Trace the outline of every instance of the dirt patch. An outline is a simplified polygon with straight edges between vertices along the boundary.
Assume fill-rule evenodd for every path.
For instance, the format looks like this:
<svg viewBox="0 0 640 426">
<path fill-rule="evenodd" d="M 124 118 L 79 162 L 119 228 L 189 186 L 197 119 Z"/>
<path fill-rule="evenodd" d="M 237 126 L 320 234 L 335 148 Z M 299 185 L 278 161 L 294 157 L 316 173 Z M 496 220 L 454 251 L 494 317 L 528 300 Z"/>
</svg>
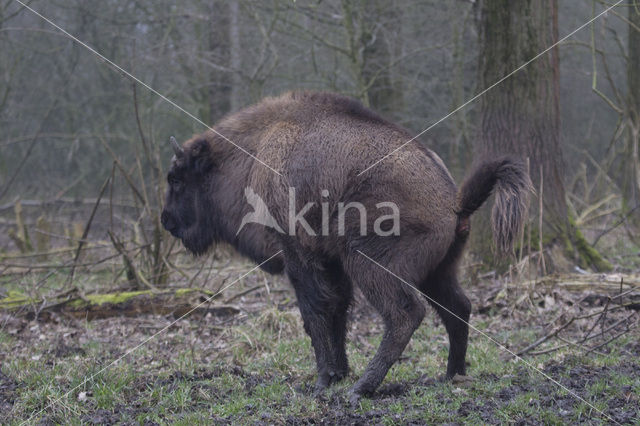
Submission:
<svg viewBox="0 0 640 426">
<path fill-rule="evenodd" d="M 122 418 L 124 414 L 129 414 L 136 413 L 134 409 L 122 407 L 118 407 L 113 410 L 97 409 L 89 414 L 83 415 L 81 418 L 83 423 L 94 425 L 112 425 L 118 423 Z M 149 425 L 154 424 L 150 422 L 148 423 L 143 423 Z"/>
<path fill-rule="evenodd" d="M 461 405 L 457 412 L 458 416 L 466 417 L 472 414 L 478 415 L 482 420 L 484 422 L 494 424 L 499 423 L 493 414 L 496 408 L 496 403 L 491 400 L 483 400 L 477 397 L 476 399 L 464 401 Z"/>
<path fill-rule="evenodd" d="M 9 413 L 15 402 L 15 395 L 17 388 L 18 390 L 19 384 L 15 380 L 8 376 L 4 374 L 0 370 L 0 413 Z M 3 415 L 0 415 L 0 419 L 2 419 Z"/>
<path fill-rule="evenodd" d="M 349 406 L 345 387 L 330 388 L 320 399 L 314 396 L 314 372 L 312 366 L 287 372 L 256 368 L 237 359 L 237 355 L 252 351 L 254 359 L 260 359 L 262 348 L 273 349 L 277 339 L 303 338 L 297 309 L 289 290 L 265 292 L 260 290 L 234 301 L 242 312 L 234 316 L 194 315 L 173 324 L 172 316 L 150 315 L 133 318 L 110 318 L 87 322 L 61 317 L 47 323 L 8 317 L 2 318 L 3 330 L 11 340 L 0 354 L 0 413 L 11 413 L 24 384 L 6 374 L 4 367 L 10 359 L 37 360 L 46 369 L 63 362 L 78 362 L 87 365 L 106 365 L 168 326 L 168 330 L 144 345 L 144 349 L 124 359 L 139 374 L 125 389 L 130 402 L 108 409 L 100 408 L 92 394 L 75 419 L 88 424 L 112 424 L 124 421 L 148 424 L 188 419 L 188 413 L 205 410 L 208 422 L 231 424 L 249 419 L 254 424 L 380 424 L 392 422 L 407 424 L 462 422 L 541 424 L 550 421 L 518 413 L 526 409 L 552 412 L 556 421 L 571 423 L 581 403 L 556 385 L 523 366 L 503 375 L 485 372 L 477 364 L 475 381 L 463 387 L 442 383 L 440 377 L 422 374 L 408 380 L 384 383 L 360 410 Z M 605 402 L 607 415 L 619 423 L 635 423 L 640 419 L 637 385 L 616 384 L 619 377 L 640 377 L 640 344 L 633 340 L 615 349 L 625 354 L 622 362 L 615 365 L 596 365 L 588 355 L 562 357 L 539 364 L 544 372 L 589 402 Z M 469 291 L 475 307 L 472 322 L 485 324 L 483 330 L 495 336 L 509 336 L 511 347 L 529 345 L 535 336 L 519 342 L 513 330 L 531 330 L 536 337 L 545 334 L 553 320 L 578 312 L 583 315 L 604 306 L 588 298 L 584 303 L 576 297 L 554 293 L 533 295 L 533 305 L 516 305 L 504 298 L 496 300 L 497 290 L 479 285 Z M 356 350 L 375 351 L 369 336 L 380 336 L 383 324 L 371 307 L 360 300 L 352 311 L 348 336 Z M 142 395 L 159 388 L 172 395 L 184 389 L 188 390 L 186 406 L 159 413 Z M 275 340 L 267 342 L 243 341 L 244 332 L 252 333 L 263 326 Z M 234 406 L 239 398 L 248 401 L 238 410 L 223 415 L 208 411 L 215 406 Z M 586 323 L 577 323 L 561 334 L 566 340 L 583 336 Z M 605 329 L 617 323 L 627 312 L 612 312 L 597 326 Z M 286 391 L 272 400 L 262 401 L 265 389 L 274 385 Z M 177 354 L 192 353 L 194 368 L 181 366 Z M 295 415 L 286 414 L 295 404 L 314 406 Z M 423 403 L 427 400 L 440 411 L 430 418 Z M 44 419 L 45 423 L 64 423 L 68 418 L 51 415 Z M 596 424 L 602 422 L 594 413 L 580 422 Z M 431 314 L 422 327 L 440 326 Z M 308 360 L 312 353 L 306 347 L 296 360 Z M 437 345 L 446 344 L 444 329 L 436 338 Z M 219 385 L 223 377 L 230 377 L 234 387 Z M 447 359 L 438 354 L 436 362 L 444 364 Z M 62 388 L 73 386 L 61 378 Z M 430 349 L 427 355 L 435 357 L 436 349 Z M 603 353 L 611 349 L 605 345 L 599 350 Z M 530 362 L 539 363 L 535 357 L 529 357 Z M 263 314 L 271 308 L 269 318 Z M 596 386 L 604 382 L 601 392 Z"/>
</svg>

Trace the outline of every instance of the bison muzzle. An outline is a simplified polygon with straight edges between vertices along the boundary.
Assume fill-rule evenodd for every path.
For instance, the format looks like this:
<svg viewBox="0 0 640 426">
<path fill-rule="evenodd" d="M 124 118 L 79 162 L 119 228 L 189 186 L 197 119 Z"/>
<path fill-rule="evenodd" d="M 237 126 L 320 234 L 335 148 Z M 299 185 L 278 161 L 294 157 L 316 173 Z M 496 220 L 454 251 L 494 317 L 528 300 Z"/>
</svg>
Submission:
<svg viewBox="0 0 640 426">
<path fill-rule="evenodd" d="M 525 219 L 531 183 L 523 163 L 506 156 L 477 163 L 459 190 L 439 156 L 414 140 L 371 168 L 368 167 L 412 138 L 409 133 L 347 97 L 317 92 L 292 92 L 265 100 L 226 117 L 211 130 L 179 144 L 172 139 L 175 154 L 168 176 L 168 189 L 161 223 L 195 255 L 203 254 L 216 242 L 225 241 L 272 273 L 286 273 L 295 291 L 305 330 L 311 338 L 318 369 L 317 389 L 322 389 L 349 373 L 345 344 L 347 314 L 356 286 L 383 318 L 385 331 L 378 350 L 351 391 L 353 399 L 374 391 L 403 351 L 425 314 L 425 305 L 419 293 L 393 276 L 400 277 L 424 294 L 444 322 L 450 343 L 446 378 L 464 374 L 471 304 L 457 282 L 457 265 L 469 233 L 469 218 L 494 191 L 492 222 L 497 247 L 508 253 Z M 376 216 L 371 214 L 382 203 L 393 203 L 399 211 L 399 233 L 373 233 Z M 248 192 L 267 209 L 274 226 L 240 222 L 248 214 L 256 214 L 244 197 Z M 289 226 L 290 212 L 304 209 L 305 226 Z M 339 224 L 338 209 L 350 203 L 363 207 L 343 210 L 343 223 Z M 292 188 L 295 192 L 295 206 L 290 206 Z M 315 230 L 325 229 L 329 232 L 309 232 L 309 227 Z"/>
</svg>

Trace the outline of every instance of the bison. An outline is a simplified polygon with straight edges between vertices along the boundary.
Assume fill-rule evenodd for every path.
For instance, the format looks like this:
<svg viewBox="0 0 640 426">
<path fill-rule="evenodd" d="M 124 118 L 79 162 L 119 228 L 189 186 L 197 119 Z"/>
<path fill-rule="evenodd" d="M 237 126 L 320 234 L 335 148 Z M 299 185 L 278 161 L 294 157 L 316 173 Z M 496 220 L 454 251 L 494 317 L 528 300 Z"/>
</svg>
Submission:
<svg viewBox="0 0 640 426">
<path fill-rule="evenodd" d="M 285 273 L 293 285 L 306 332 L 312 340 L 318 372 L 316 387 L 319 391 L 348 375 L 348 363 L 345 347 L 347 315 L 356 286 L 381 315 L 385 329 L 380 347 L 351 391 L 352 402 L 376 389 L 404 349 L 425 315 L 425 304 L 416 289 L 425 296 L 444 322 L 450 342 L 446 378 L 464 374 L 471 304 L 457 282 L 457 266 L 469 233 L 469 217 L 495 191 L 492 221 L 495 242 L 500 249 L 509 251 L 525 220 L 531 183 L 523 163 L 506 156 L 477 163 L 459 190 L 440 157 L 415 140 L 407 131 L 383 118 L 349 97 L 326 93 L 297 91 L 270 98 L 225 117 L 213 128 L 178 145 L 172 138 L 175 153 L 169 173 L 165 206 L 161 216 L 164 227 L 196 255 L 204 254 L 215 242 L 227 242 L 271 273 Z M 268 213 L 273 226 L 242 221 L 257 208 L 245 198 L 248 190 Z M 389 203 L 397 207 L 398 217 L 384 221 L 372 214 Z M 292 211 L 297 215 L 292 225 Z"/>
</svg>

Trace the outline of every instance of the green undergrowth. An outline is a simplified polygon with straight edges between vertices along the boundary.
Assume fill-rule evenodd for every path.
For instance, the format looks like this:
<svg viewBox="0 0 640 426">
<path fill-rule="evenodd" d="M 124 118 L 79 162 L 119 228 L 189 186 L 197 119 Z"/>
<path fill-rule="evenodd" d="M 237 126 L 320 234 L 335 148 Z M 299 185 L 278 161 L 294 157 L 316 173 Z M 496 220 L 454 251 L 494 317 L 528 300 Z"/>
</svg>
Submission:
<svg viewBox="0 0 640 426">
<path fill-rule="evenodd" d="M 73 424 L 122 422 L 144 424 L 150 423 L 205 424 L 220 422 L 243 424 L 266 423 L 364 423 L 368 424 L 441 423 L 485 424 L 527 422 L 550 424 L 585 423 L 605 423 L 595 409 L 600 410 L 622 422 L 639 423 L 640 368 L 638 359 L 629 356 L 625 348 L 635 343 L 636 336 L 623 337 L 608 355 L 584 354 L 570 350 L 527 359 L 528 365 L 508 358 L 507 353 L 485 337 L 472 332 L 468 355 L 468 374 L 475 379 L 464 386 L 438 380 L 445 370 L 448 347 L 443 327 L 428 319 L 416 333 L 399 362 L 394 365 L 377 393 L 352 408 L 347 403 L 347 391 L 362 373 L 380 339 L 376 333 L 350 342 L 348 348 L 352 372 L 344 381 L 333 386 L 319 397 L 314 395 L 315 365 L 309 340 L 305 335 L 296 311 L 270 308 L 240 324 L 227 327 L 222 334 L 233 343 L 219 352 L 219 359 L 207 363 L 183 336 L 177 335 L 170 345 L 170 353 L 160 358 L 160 342 L 149 343 L 114 365 L 109 364 L 126 350 L 97 339 L 82 343 L 70 353 L 54 354 L 47 340 L 36 341 L 29 347 L 28 356 L 17 354 L 2 362 L 0 380 L 1 423 L 18 424 L 22 421 Z M 521 329 L 494 335 L 497 340 L 514 344 L 530 341 L 535 334 L 533 330 Z M 0 350 L 5 354 L 15 352 L 16 338 L 3 331 L 0 335 Z M 584 401 L 578 399 L 563 387 L 580 396 Z"/>
</svg>

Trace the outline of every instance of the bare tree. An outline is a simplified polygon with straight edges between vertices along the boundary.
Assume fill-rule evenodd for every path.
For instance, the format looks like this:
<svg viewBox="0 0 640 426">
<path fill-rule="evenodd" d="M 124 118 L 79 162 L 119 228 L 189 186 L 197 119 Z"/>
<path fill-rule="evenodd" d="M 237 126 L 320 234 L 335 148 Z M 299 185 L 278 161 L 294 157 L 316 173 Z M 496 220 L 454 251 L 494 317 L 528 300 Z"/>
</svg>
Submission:
<svg viewBox="0 0 640 426">
<path fill-rule="evenodd" d="M 476 148 L 477 157 L 484 157 L 507 153 L 513 153 L 529 161 L 531 177 L 543 202 L 533 206 L 538 218 L 533 226 L 539 229 L 533 234 L 546 243 L 560 244 L 564 251 L 572 256 L 577 255 L 582 263 L 600 269 L 607 269 L 611 266 L 588 246 L 582 234 L 572 225 L 566 203 L 562 172 L 564 165 L 562 151 L 560 147 L 559 92 L 559 62 L 558 51 L 556 47 L 547 54 L 539 58 L 486 94 L 481 99 L 481 121 Z M 479 68 L 481 87 L 488 87 L 558 41 L 557 0 L 486 0 L 482 3 L 480 26 L 481 48 Z M 473 245 L 486 253 L 486 235 L 478 231 Z"/>
<path fill-rule="evenodd" d="M 242 84 L 240 72 L 241 66 L 241 53 L 240 34 L 239 9 L 238 0 L 231 0 L 228 5 L 229 11 L 229 39 L 230 59 L 229 64 L 232 71 L 231 83 L 230 106 L 231 111 L 237 111 L 242 105 L 242 100 L 240 90 Z"/>
<path fill-rule="evenodd" d="M 625 107 L 627 128 L 624 151 L 626 159 L 623 170 L 621 184 L 623 195 L 623 199 L 626 204 L 626 210 L 634 208 L 640 201 L 640 82 L 640 1 L 634 0 L 628 5 L 628 50 L 627 71 L 628 99 Z"/>
</svg>

